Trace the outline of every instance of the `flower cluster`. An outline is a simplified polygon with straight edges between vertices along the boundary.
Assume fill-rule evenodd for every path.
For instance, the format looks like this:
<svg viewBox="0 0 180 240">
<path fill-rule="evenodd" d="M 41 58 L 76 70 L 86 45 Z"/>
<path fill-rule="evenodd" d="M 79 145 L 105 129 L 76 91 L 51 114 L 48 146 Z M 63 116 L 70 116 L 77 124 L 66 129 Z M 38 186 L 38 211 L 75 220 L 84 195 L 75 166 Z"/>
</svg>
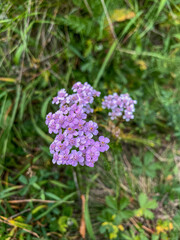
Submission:
<svg viewBox="0 0 180 240">
<path fill-rule="evenodd" d="M 94 99 L 94 97 L 99 97 L 101 93 L 95 90 L 87 83 L 82 84 L 81 82 L 78 82 L 73 85 L 72 89 L 74 93 L 75 94 L 68 95 L 65 90 L 66 89 L 61 89 L 56 97 L 54 97 L 52 103 L 55 104 L 59 104 L 60 102 L 60 107 L 61 107 L 67 104 L 71 106 L 71 105 L 76 104 L 80 105 L 83 109 L 84 112 L 88 114 L 88 113 L 92 113 L 93 111 L 89 104 L 93 103 Z"/>
<path fill-rule="evenodd" d="M 118 117 L 122 116 L 125 121 L 128 121 L 134 118 L 133 112 L 135 111 L 135 107 L 134 106 L 137 102 L 137 101 L 132 99 L 129 95 L 128 93 L 119 95 L 116 93 L 112 94 L 114 95 L 109 95 L 104 97 L 104 102 L 103 100 L 102 107 L 105 108 L 113 110 L 111 111 L 113 112 L 109 112 L 109 116 L 111 116 L 112 121 Z"/>
<path fill-rule="evenodd" d="M 52 133 L 58 134 L 50 146 L 50 151 L 53 156 L 53 163 L 57 163 L 59 165 L 63 164 L 68 165 L 77 166 L 78 164 L 93 167 L 99 156 L 101 152 L 107 151 L 109 147 L 106 143 L 109 143 L 109 139 L 102 136 L 99 137 L 98 141 L 94 141 L 93 137 L 98 135 L 98 126 L 96 122 L 90 121 L 86 121 L 87 114 L 94 111 L 90 106 L 93 101 L 95 97 L 101 94 L 95 90 L 87 83 L 83 84 L 79 82 L 75 83 L 72 88 L 74 93 L 70 95 L 63 89 L 59 91 L 57 96 L 53 99 L 52 104 L 60 104 L 59 110 L 53 114 L 51 112 L 47 115 L 46 119 L 46 123 L 48 126 L 50 135 Z"/>
</svg>

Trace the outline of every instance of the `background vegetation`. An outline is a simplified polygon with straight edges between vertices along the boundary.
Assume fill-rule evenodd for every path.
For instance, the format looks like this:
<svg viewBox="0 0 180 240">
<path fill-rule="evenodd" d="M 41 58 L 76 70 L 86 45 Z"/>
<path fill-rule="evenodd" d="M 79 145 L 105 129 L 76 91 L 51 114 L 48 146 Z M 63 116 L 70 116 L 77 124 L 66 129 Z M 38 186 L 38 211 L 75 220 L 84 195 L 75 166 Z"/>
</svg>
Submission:
<svg viewBox="0 0 180 240">
<path fill-rule="evenodd" d="M 0 169 L 1 178 L 0 187 L 0 239 L 18 239 L 22 240 L 37 239 L 61 239 L 68 240 L 83 239 L 86 230 L 86 239 L 158 240 L 163 239 L 179 240 L 180 235 L 180 212 L 179 207 L 180 189 L 179 185 L 180 175 L 180 153 L 179 149 L 180 131 L 180 70 L 180 2 L 176 0 L 83 0 L 55 0 L 51 1 L 39 0 L 1 0 L 0 7 Z M 100 132 L 111 138 L 110 149 L 107 154 L 102 155 L 94 168 L 82 167 L 75 168 L 53 165 L 48 147 L 52 139 L 45 124 L 45 117 L 48 112 L 57 110 L 50 102 L 60 88 L 70 89 L 76 81 L 87 82 L 102 92 L 101 97 L 114 92 L 121 93 L 129 93 L 132 98 L 137 100 L 135 119 L 129 123 L 123 122 L 111 122 L 107 116 L 107 112 L 101 109 L 101 101 L 97 100 L 94 105 L 95 114 L 89 117 L 98 122 Z"/>
</svg>

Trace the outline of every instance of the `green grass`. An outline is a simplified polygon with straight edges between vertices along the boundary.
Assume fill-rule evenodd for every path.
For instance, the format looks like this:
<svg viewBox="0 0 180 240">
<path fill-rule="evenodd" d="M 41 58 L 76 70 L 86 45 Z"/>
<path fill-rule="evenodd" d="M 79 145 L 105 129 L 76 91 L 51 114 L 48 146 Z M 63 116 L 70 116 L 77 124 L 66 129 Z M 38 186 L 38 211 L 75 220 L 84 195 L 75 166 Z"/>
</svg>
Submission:
<svg viewBox="0 0 180 240">
<path fill-rule="evenodd" d="M 142 1 L 79 0 L 67 1 L 6 0 L 1 2 L 0 7 L 0 166 L 1 181 L 0 186 L 0 239 L 65 239 L 69 240 L 81 239 L 79 231 L 81 219 L 81 195 L 85 196 L 86 239 L 123 239 L 141 240 L 180 239 L 180 217 L 179 204 L 180 192 L 179 183 L 180 177 L 179 170 L 180 110 L 180 73 L 179 69 L 180 59 L 180 6 L 178 0 Z M 101 92 L 101 97 L 114 92 L 121 93 L 129 93 L 132 98 L 138 101 L 134 120 L 129 123 L 110 122 L 105 111 L 101 110 L 101 99 L 94 104 L 95 114 L 89 117 L 99 123 L 99 131 L 111 139 L 110 150 L 101 156 L 95 168 L 54 166 L 51 162 L 52 157 L 48 148 L 52 139 L 45 124 L 45 117 L 48 112 L 57 110 L 51 103 L 52 97 L 56 95 L 59 89 L 64 88 L 68 91 L 76 81 L 87 82 Z M 113 127 L 120 132 L 119 138 L 114 137 Z M 116 17 L 112 17 L 115 11 L 119 11 Z"/>
</svg>

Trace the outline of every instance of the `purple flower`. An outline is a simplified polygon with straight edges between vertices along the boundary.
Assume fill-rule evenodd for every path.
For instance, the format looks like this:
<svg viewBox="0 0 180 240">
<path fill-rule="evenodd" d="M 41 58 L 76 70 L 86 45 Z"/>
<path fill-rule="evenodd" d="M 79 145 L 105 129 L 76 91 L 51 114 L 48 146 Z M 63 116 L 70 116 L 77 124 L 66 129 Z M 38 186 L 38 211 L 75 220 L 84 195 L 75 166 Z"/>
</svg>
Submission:
<svg viewBox="0 0 180 240">
<path fill-rule="evenodd" d="M 52 161 L 54 164 L 58 162 L 59 158 L 59 156 L 56 152 L 53 156 L 53 160 Z"/>
<path fill-rule="evenodd" d="M 75 166 L 79 164 L 83 166 L 85 165 L 93 168 L 95 162 L 98 161 L 99 156 L 101 152 L 105 151 L 109 148 L 107 144 L 109 139 L 100 137 L 99 141 L 95 141 L 93 137 L 98 134 L 98 126 L 96 122 L 86 120 L 88 112 L 92 114 L 93 110 L 89 105 L 95 100 L 93 99 L 101 94 L 95 90 L 87 83 L 83 84 L 79 82 L 72 87 L 74 94 L 68 95 L 64 89 L 60 90 L 55 98 L 53 98 L 53 103 L 59 104 L 59 110 L 53 114 L 49 113 L 46 118 L 46 123 L 49 129 L 49 134 L 53 133 L 57 134 L 54 140 L 50 146 L 50 151 L 53 156 L 53 163 Z M 126 116 L 128 116 L 130 109 L 132 112 L 132 102 L 127 109 Z"/>
<path fill-rule="evenodd" d="M 78 108 L 75 110 L 76 116 L 76 118 L 81 119 L 86 119 L 87 118 L 87 114 L 85 114 L 83 108 L 81 107 L 82 108 Z"/>
<path fill-rule="evenodd" d="M 55 121 L 61 126 L 64 124 L 65 120 L 65 116 L 62 114 L 60 114 L 58 119 Z"/>
<path fill-rule="evenodd" d="M 82 131 L 84 128 L 84 124 L 87 122 L 81 119 L 80 121 L 79 119 L 79 121 L 76 127 L 77 127 L 78 130 Z"/>
<path fill-rule="evenodd" d="M 68 130 L 64 130 L 68 133 L 66 134 L 69 134 L 73 135 L 75 133 L 75 129 L 74 128 L 69 126 L 67 129 Z"/>
<path fill-rule="evenodd" d="M 53 154 L 55 153 L 56 143 L 54 142 L 52 142 L 50 146 L 50 153 Z"/>
<path fill-rule="evenodd" d="M 106 144 L 110 142 L 111 141 L 107 138 L 103 136 L 101 136 L 99 137 L 100 147 L 99 148 L 100 152 L 104 152 L 108 150 L 109 148 L 110 147 Z"/>
<path fill-rule="evenodd" d="M 62 152 L 59 156 L 59 160 L 57 162 L 58 165 L 64 164 L 62 165 L 66 164 L 64 165 L 70 165 L 68 164 L 69 158 L 69 149 L 66 149 L 66 150 Z"/>
<path fill-rule="evenodd" d="M 83 155 L 82 157 L 82 152 L 80 151 L 72 150 L 70 156 L 70 164 L 73 166 L 77 166 L 78 162 L 81 164 L 83 164 L 84 160 Z"/>
<path fill-rule="evenodd" d="M 61 113 L 66 114 L 68 114 L 68 106 L 64 104 L 62 104 L 60 108 Z"/>
<path fill-rule="evenodd" d="M 58 93 L 58 96 L 54 97 L 52 103 L 55 104 L 59 104 L 59 103 L 64 101 L 68 94 L 66 93 L 65 89 L 61 89 Z"/>
<path fill-rule="evenodd" d="M 98 133 L 98 129 L 97 131 L 98 126 L 97 123 L 93 122 L 94 121 L 90 121 L 86 123 L 85 127 L 85 131 L 86 131 L 95 135 L 99 134 Z"/>
<path fill-rule="evenodd" d="M 84 135 L 81 137 L 80 138 L 80 146 L 81 144 L 86 147 L 90 145 L 91 145 L 92 141 L 89 140 L 94 136 L 91 134 L 92 135 L 91 137 L 88 133 L 88 135 Z"/>
<path fill-rule="evenodd" d="M 74 92 L 77 92 L 78 89 L 84 85 L 80 82 L 78 82 L 74 84 L 72 88 Z"/>
<path fill-rule="evenodd" d="M 64 140 L 64 135 L 60 132 L 55 138 L 56 141 L 60 141 L 60 142 Z"/>
<path fill-rule="evenodd" d="M 94 110 L 91 108 L 89 104 L 87 104 L 87 105 L 83 107 L 83 111 L 88 114 L 91 113 L 93 113 Z"/>
<path fill-rule="evenodd" d="M 112 94 L 114 95 L 109 95 L 104 97 L 104 101 L 102 103 L 102 107 L 105 108 L 113 110 L 107 115 L 111 116 L 111 120 L 118 119 L 116 118 L 122 116 L 125 121 L 129 121 L 129 120 L 134 118 L 133 112 L 135 111 L 135 107 L 134 106 L 137 102 L 136 100 L 132 100 L 129 95 L 128 93 L 119 95 L 117 95 L 117 93 Z"/>
<path fill-rule="evenodd" d="M 89 147 L 86 152 L 86 160 L 85 164 L 90 167 L 94 167 L 94 163 L 97 161 L 100 154 L 99 149 L 93 146 L 91 147 Z"/>
<path fill-rule="evenodd" d="M 66 100 L 64 99 L 69 95 L 67 94 L 65 89 L 61 89 L 58 93 L 58 97 L 60 101 Z"/>
<path fill-rule="evenodd" d="M 52 103 L 53 104 L 59 104 L 60 101 L 59 101 L 58 97 L 54 97 Z"/>
<path fill-rule="evenodd" d="M 56 152 L 60 152 L 64 150 L 65 150 L 66 147 L 65 144 L 59 141 L 57 142 L 56 143 L 56 149 L 55 147 Z"/>
<path fill-rule="evenodd" d="M 46 119 L 46 123 L 45 121 L 46 125 L 50 125 L 49 124 L 52 119 L 52 115 L 53 116 L 52 112 L 51 112 L 47 114 Z"/>
<path fill-rule="evenodd" d="M 50 134 L 54 132 L 55 133 L 57 134 L 58 132 L 58 128 L 57 128 L 55 120 L 52 119 L 49 124 L 49 132 Z M 59 125 L 58 124 L 58 126 L 59 126 Z"/>
</svg>

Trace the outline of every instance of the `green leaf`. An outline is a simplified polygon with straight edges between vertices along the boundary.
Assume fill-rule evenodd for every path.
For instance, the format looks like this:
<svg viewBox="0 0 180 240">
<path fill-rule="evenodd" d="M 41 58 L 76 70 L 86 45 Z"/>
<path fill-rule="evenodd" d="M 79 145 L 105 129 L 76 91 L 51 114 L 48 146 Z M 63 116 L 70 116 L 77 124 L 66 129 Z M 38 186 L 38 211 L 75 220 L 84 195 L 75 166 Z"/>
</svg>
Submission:
<svg viewBox="0 0 180 240">
<path fill-rule="evenodd" d="M 129 203 L 129 199 L 128 199 L 124 197 L 122 199 L 121 197 L 119 204 L 120 206 L 120 210 L 122 210 L 127 207 Z"/>
<path fill-rule="evenodd" d="M 20 195 L 23 196 L 26 194 L 27 194 L 27 193 L 29 189 L 29 185 L 27 185 L 22 189 L 20 191 Z"/>
<path fill-rule="evenodd" d="M 121 211 L 121 209 L 116 216 L 114 221 L 116 225 L 117 225 L 121 224 L 123 220 L 126 220 L 132 217 L 133 215 L 133 211 L 129 210 L 125 210 Z"/>
<path fill-rule="evenodd" d="M 141 169 L 143 165 L 139 157 L 133 156 L 131 160 L 132 160 L 133 164 L 137 166 L 137 167 L 141 167 Z"/>
<path fill-rule="evenodd" d="M 47 208 L 47 205 L 40 205 L 38 206 L 32 210 L 32 214 L 34 215 L 35 214 L 42 209 Z"/>
<path fill-rule="evenodd" d="M 159 235 L 157 234 L 153 234 L 152 236 L 152 240 L 159 240 Z"/>
<path fill-rule="evenodd" d="M 66 189 L 70 188 L 66 185 L 58 181 L 54 180 L 50 180 L 50 184 L 51 183 L 57 186 L 61 189 L 62 188 L 66 188 Z"/>
<path fill-rule="evenodd" d="M 31 184 L 35 189 L 40 190 L 41 190 L 41 187 L 36 183 L 32 183 L 34 184 Z"/>
<path fill-rule="evenodd" d="M 18 65 L 22 54 L 25 49 L 25 48 L 24 44 L 21 44 L 17 49 L 14 57 L 14 61 L 16 65 Z"/>
<path fill-rule="evenodd" d="M 60 199 L 61 198 L 56 195 L 50 192 L 45 192 L 45 195 L 49 197 L 51 199 L 53 199 L 59 201 Z"/>
<path fill-rule="evenodd" d="M 106 203 L 108 206 L 109 207 L 115 210 L 117 210 L 118 209 L 117 204 L 117 203 L 116 199 L 111 196 L 106 196 Z"/>
<path fill-rule="evenodd" d="M 60 232 L 65 233 L 67 230 L 68 225 L 67 224 L 68 217 L 66 216 L 62 216 L 58 219 L 58 223 Z"/>
<path fill-rule="evenodd" d="M 149 210 L 147 208 L 144 212 L 144 216 L 150 219 L 153 219 L 154 218 L 154 214 Z"/>
<path fill-rule="evenodd" d="M 33 176 L 29 179 L 29 183 L 30 185 L 36 183 L 37 179 L 38 179 L 37 176 Z"/>
<path fill-rule="evenodd" d="M 141 193 L 138 198 L 138 200 L 141 208 L 142 207 L 143 209 L 144 205 L 145 207 L 148 200 L 147 195 L 145 193 Z"/>
<path fill-rule="evenodd" d="M 146 152 L 146 154 L 144 156 L 144 165 L 147 166 L 153 161 L 154 155 L 150 152 Z"/>
<path fill-rule="evenodd" d="M 158 205 L 156 201 L 157 200 L 150 200 L 152 201 L 148 201 L 146 204 L 146 208 L 152 209 L 156 209 Z"/>
<path fill-rule="evenodd" d="M 23 175 L 21 175 L 18 180 L 23 184 L 28 184 L 28 182 L 27 178 Z"/>
</svg>

